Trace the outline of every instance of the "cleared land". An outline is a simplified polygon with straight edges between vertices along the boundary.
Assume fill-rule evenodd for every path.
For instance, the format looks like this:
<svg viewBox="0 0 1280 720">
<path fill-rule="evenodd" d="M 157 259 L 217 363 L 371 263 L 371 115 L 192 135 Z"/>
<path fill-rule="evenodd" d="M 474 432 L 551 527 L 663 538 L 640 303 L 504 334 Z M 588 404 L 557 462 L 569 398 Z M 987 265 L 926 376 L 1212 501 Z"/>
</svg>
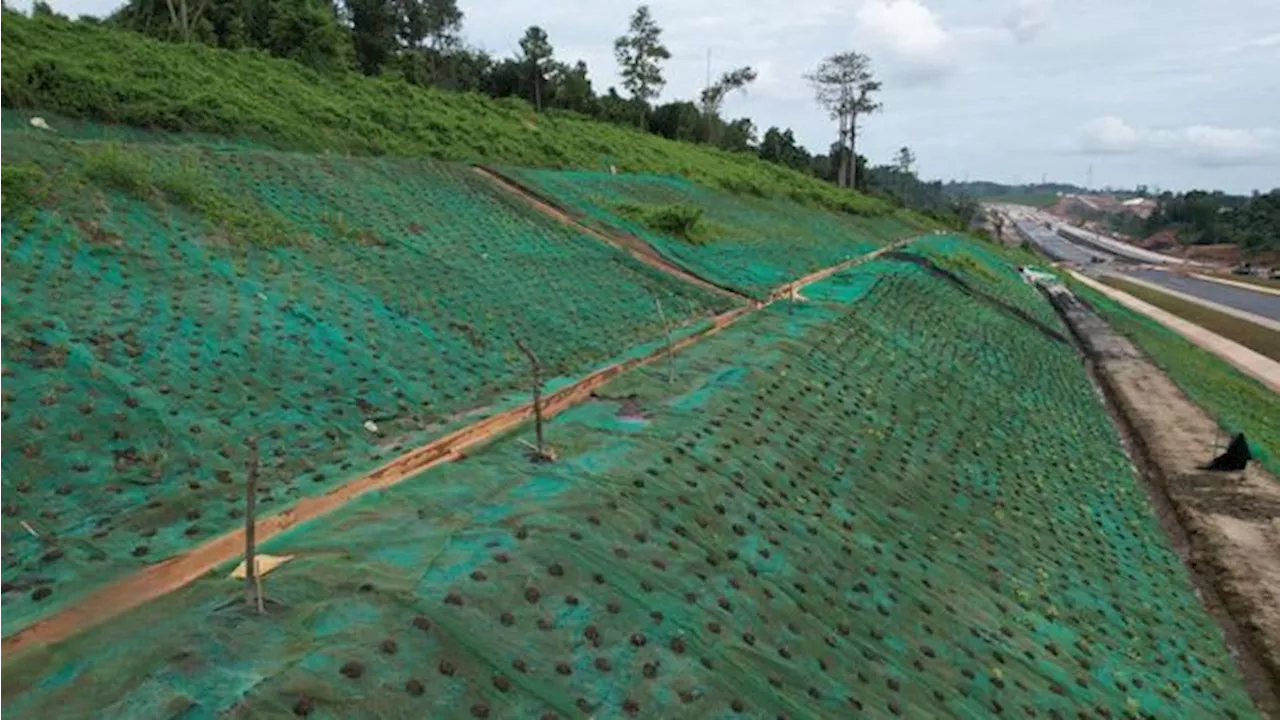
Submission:
<svg viewBox="0 0 1280 720">
<path fill-rule="evenodd" d="M 1280 475 L 1280 396 L 1210 353 L 1198 347 L 1152 319 L 1127 308 L 1084 285 L 1068 280 L 1074 293 L 1082 298 L 1112 326 L 1131 340 L 1157 364 L 1182 391 L 1209 414 L 1228 433 L 1245 432 L 1254 453 L 1273 475 Z"/>
<path fill-rule="evenodd" d="M 1100 281 L 1174 314 L 1275 360 L 1280 360 L 1280 333 L 1243 319 L 1211 308 L 1157 291 L 1112 275 L 1099 277 Z"/>
<path fill-rule="evenodd" d="M 106 708 L 117 714 L 167 712 L 513 716 L 662 715 L 986 716 L 1014 712 L 1064 718 L 1084 708 L 1117 715 L 1254 717 L 1226 650 L 1150 509 L 1071 345 L 1017 308 L 1033 298 L 1007 266 L 986 269 L 1001 281 L 979 285 L 952 279 L 920 255 L 893 255 L 810 286 L 805 303 L 777 303 L 678 356 L 674 383 L 661 364 L 618 378 L 547 428 L 560 460 L 533 464 L 518 442 L 502 442 L 279 537 L 264 549 L 298 556 L 266 578 L 270 615 L 244 612 L 238 584 L 213 576 L 125 618 L 5 666 L 6 710 L 27 714 Z M 60 669 L 59 683 L 40 682 Z"/>
<path fill-rule="evenodd" d="M 1134 455 L 1151 485 L 1156 507 L 1172 507 L 1165 520 L 1186 560 L 1198 571 L 1210 607 L 1232 619 L 1224 621 L 1244 661 L 1243 665 L 1256 701 L 1268 715 L 1280 714 L 1280 700 L 1276 693 L 1280 676 L 1280 523 L 1280 481 L 1253 463 L 1240 472 L 1206 472 L 1201 468 L 1221 447 L 1218 425 L 1128 340 L 1081 304 L 1059 296 L 1059 302 L 1081 340 L 1128 433 Z"/>
</svg>

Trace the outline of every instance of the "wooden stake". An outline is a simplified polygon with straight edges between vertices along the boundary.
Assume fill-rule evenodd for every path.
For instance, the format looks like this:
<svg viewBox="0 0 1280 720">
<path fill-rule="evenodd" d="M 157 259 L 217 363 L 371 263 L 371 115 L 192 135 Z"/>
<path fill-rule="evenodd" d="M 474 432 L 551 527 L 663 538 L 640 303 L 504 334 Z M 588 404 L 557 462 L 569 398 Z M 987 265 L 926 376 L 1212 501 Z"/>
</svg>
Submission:
<svg viewBox="0 0 1280 720">
<path fill-rule="evenodd" d="M 265 612 L 263 595 L 261 589 L 261 582 L 256 569 L 256 489 L 260 463 L 258 445 L 256 438 L 251 437 L 245 442 L 249 449 L 249 457 L 247 462 L 246 485 L 245 534 L 245 564 L 246 580 L 245 595 L 246 603 L 250 608 L 255 606 L 260 614 Z"/>
<path fill-rule="evenodd" d="M 533 407 L 535 419 L 536 452 L 539 457 L 544 459 L 548 457 L 545 451 L 543 435 L 543 422 L 542 413 L 540 365 L 538 359 L 531 349 L 517 337 L 515 341 L 517 346 L 528 358 L 532 369 L 533 395 Z"/>
<path fill-rule="evenodd" d="M 667 346 L 668 374 L 667 382 L 670 384 L 674 382 L 674 361 L 672 337 L 670 325 L 665 317 L 662 307 L 661 302 L 659 298 L 655 298 L 655 302 L 660 319 L 663 323 L 666 339 Z"/>
</svg>

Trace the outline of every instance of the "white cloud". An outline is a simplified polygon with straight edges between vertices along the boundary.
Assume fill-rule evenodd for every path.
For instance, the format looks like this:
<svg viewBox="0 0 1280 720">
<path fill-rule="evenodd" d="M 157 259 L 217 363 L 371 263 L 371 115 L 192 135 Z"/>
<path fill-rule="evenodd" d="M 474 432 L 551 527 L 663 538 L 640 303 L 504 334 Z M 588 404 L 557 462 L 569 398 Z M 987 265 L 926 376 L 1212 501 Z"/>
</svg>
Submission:
<svg viewBox="0 0 1280 720">
<path fill-rule="evenodd" d="M 1080 146 L 1085 152 L 1102 154 L 1135 152 L 1140 144 L 1137 130 L 1127 124 L 1123 119 L 1113 116 L 1103 116 L 1085 123 L 1080 130 Z"/>
<path fill-rule="evenodd" d="M 1103 116 L 1085 123 L 1080 129 L 1078 138 L 1081 150 L 1090 154 L 1157 154 L 1183 157 L 1204 165 L 1245 165 L 1280 160 L 1280 132 L 1270 128 L 1229 128 L 1206 125 L 1194 125 L 1172 128 L 1148 128 L 1136 127 L 1115 116 Z"/>
<path fill-rule="evenodd" d="M 855 10 L 855 21 L 859 30 L 872 45 L 877 57 L 887 57 L 892 70 L 906 83 L 937 82 L 996 47 L 1014 42 L 1027 42 L 1034 38 L 1048 22 L 1048 0 L 1018 0 L 1014 8 L 1007 13 L 1000 26 L 988 25 L 949 27 L 938 14 L 920 0 L 866 0 Z"/>
<path fill-rule="evenodd" d="M 869 0 L 857 9 L 855 17 L 858 24 L 883 49 L 893 56 L 893 60 L 913 79 L 921 81 L 940 78 L 948 73 L 958 50 L 956 41 L 952 34 L 943 28 L 939 17 L 918 0 Z"/>
<path fill-rule="evenodd" d="M 1049 0 L 1019 0 L 1015 6 L 1004 18 L 1004 26 L 1015 39 L 1020 42 L 1028 42 L 1034 39 L 1047 24 L 1049 17 Z"/>
</svg>

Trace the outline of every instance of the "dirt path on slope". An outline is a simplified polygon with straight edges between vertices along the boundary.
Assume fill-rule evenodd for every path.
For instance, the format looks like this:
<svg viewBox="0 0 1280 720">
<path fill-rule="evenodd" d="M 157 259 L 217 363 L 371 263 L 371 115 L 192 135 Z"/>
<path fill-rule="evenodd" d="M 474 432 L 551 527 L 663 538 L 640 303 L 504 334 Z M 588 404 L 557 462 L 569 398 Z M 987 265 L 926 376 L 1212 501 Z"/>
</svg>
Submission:
<svg viewBox="0 0 1280 720">
<path fill-rule="evenodd" d="M 1167 532 L 1192 572 L 1205 606 L 1222 627 L 1255 705 L 1269 717 L 1280 718 L 1280 481 L 1253 462 L 1244 472 L 1207 472 L 1200 469 L 1223 445 L 1217 423 L 1187 398 L 1167 376 L 1137 348 L 1077 299 L 1059 295 L 1054 302 L 1076 335 L 1117 418 Z"/>
<path fill-rule="evenodd" d="M 53 644 L 178 589 L 225 564 L 242 557 L 245 531 L 237 528 L 185 552 L 139 570 L 96 591 L 52 615 L 0 641 L 3 662 L 10 662 L 21 652 L 34 646 Z M 483 444 L 533 418 L 532 402 L 479 421 L 404 454 L 373 471 L 319 496 L 304 498 L 279 513 L 258 521 L 254 526 L 258 544 L 297 525 L 328 514 L 363 494 L 398 484 L 433 466 L 463 457 L 463 450 Z M 543 414 L 546 419 L 589 399 L 596 389 L 627 371 L 665 359 L 669 350 L 664 345 L 648 354 L 603 368 L 543 398 Z M 673 342 L 669 351 L 675 353 L 719 331 L 747 315 L 769 305 L 772 301 L 738 307 L 714 317 L 710 326 Z M 910 243 L 914 238 L 907 238 L 829 269 L 814 273 L 792 284 L 796 289 Z"/>
<path fill-rule="evenodd" d="M 533 189 L 516 180 L 484 167 L 474 166 L 473 170 L 507 192 L 518 197 L 539 211 L 561 222 L 571 226 L 627 253 L 636 259 L 654 268 L 715 293 L 757 306 L 761 305 L 760 301 L 730 288 L 715 283 L 669 261 L 659 254 L 650 244 L 639 238 L 619 230 L 602 231 L 587 225 Z"/>
</svg>

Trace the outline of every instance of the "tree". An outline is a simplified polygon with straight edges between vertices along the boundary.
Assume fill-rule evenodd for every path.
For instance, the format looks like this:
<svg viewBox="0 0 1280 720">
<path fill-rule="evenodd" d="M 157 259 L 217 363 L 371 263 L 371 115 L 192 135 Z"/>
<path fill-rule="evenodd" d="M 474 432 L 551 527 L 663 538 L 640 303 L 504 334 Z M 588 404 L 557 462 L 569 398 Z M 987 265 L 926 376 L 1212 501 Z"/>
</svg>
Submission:
<svg viewBox="0 0 1280 720">
<path fill-rule="evenodd" d="M 366 75 L 376 75 L 397 50 L 397 32 L 403 33 L 403 21 L 397 14 L 397 8 L 385 0 L 345 0 L 346 9 L 351 25 L 351 33 L 357 67 Z"/>
<path fill-rule="evenodd" d="M 530 26 L 519 43 L 523 62 L 526 67 L 533 86 L 533 98 L 536 110 L 542 112 L 542 95 L 543 75 L 546 64 L 553 56 L 553 49 L 549 41 L 547 33 L 541 28 L 537 26 Z"/>
<path fill-rule="evenodd" d="M 165 0 L 168 9 L 171 21 L 184 42 L 191 42 L 192 28 L 198 24 L 208 0 L 198 0 L 194 5 L 185 0 Z"/>
<path fill-rule="evenodd" d="M 640 125 L 643 130 L 645 123 L 645 108 L 650 100 L 657 97 L 665 83 L 659 62 L 671 58 L 669 51 L 660 41 L 661 29 L 653 19 L 647 5 L 640 5 L 630 19 L 629 33 L 615 39 L 615 56 L 620 68 L 623 86 L 641 106 Z"/>
<path fill-rule="evenodd" d="M 673 140 L 688 142 L 696 142 L 701 118 L 698 108 L 694 103 L 687 101 L 677 101 L 657 106 L 653 109 L 649 123 L 649 130 L 654 133 Z"/>
<path fill-rule="evenodd" d="M 805 76 L 813 88 L 817 102 L 823 106 L 838 123 L 839 132 L 837 144 L 841 149 L 837 182 L 841 187 L 856 187 L 858 183 L 856 162 L 850 162 L 850 158 L 856 157 L 857 117 L 878 111 L 882 106 L 870 96 L 881 89 L 881 83 L 875 80 L 870 70 L 870 57 L 853 51 L 834 54 L 826 58 L 816 70 Z"/>
<path fill-rule="evenodd" d="M 107 23 L 166 40 L 195 41 L 230 49 L 249 47 L 263 50 L 274 56 L 290 59 L 318 69 L 332 69 L 350 66 L 352 50 L 350 35 L 339 19 L 337 8 L 328 0 L 161 0 L 131 0 L 108 18 Z"/>
<path fill-rule="evenodd" d="M 404 49 L 418 50 L 425 47 L 438 51 L 456 48 L 464 14 L 458 9 L 456 0 L 391 0 L 396 21 L 396 35 Z"/>
<path fill-rule="evenodd" d="M 714 142 L 713 129 L 724 99 L 733 91 L 740 91 L 745 93 L 746 87 L 756 79 L 757 75 L 755 70 L 747 65 L 725 73 L 714 83 L 701 91 L 702 112 L 707 122 L 706 128 L 707 142 Z"/>
<path fill-rule="evenodd" d="M 788 129 L 782 131 L 775 127 L 770 127 L 765 133 L 759 147 L 758 155 L 761 159 L 779 164 L 805 172 L 811 172 L 812 159 L 809 153 L 797 143 L 792 130 Z"/>
<path fill-rule="evenodd" d="M 553 89 L 553 102 L 555 107 L 574 111 L 591 116 L 598 112 L 598 102 L 589 79 L 587 65 L 580 60 L 572 67 L 562 63 L 553 63 L 549 76 L 550 84 Z"/>
<path fill-rule="evenodd" d="M 744 152 L 753 151 L 756 140 L 756 129 L 752 121 L 748 118 L 741 118 L 725 124 L 722 136 L 717 144 L 722 149 L 734 152 Z"/>
<path fill-rule="evenodd" d="M 642 122 L 645 106 L 642 102 L 634 98 L 624 98 L 619 95 L 615 88 L 610 87 L 605 94 L 599 97 L 599 117 L 607 121 L 622 125 L 634 125 Z"/>
<path fill-rule="evenodd" d="M 904 146 L 899 149 L 894 158 L 894 167 L 900 172 L 904 174 L 912 174 L 912 168 L 916 161 L 916 157 L 909 147 Z"/>
</svg>

